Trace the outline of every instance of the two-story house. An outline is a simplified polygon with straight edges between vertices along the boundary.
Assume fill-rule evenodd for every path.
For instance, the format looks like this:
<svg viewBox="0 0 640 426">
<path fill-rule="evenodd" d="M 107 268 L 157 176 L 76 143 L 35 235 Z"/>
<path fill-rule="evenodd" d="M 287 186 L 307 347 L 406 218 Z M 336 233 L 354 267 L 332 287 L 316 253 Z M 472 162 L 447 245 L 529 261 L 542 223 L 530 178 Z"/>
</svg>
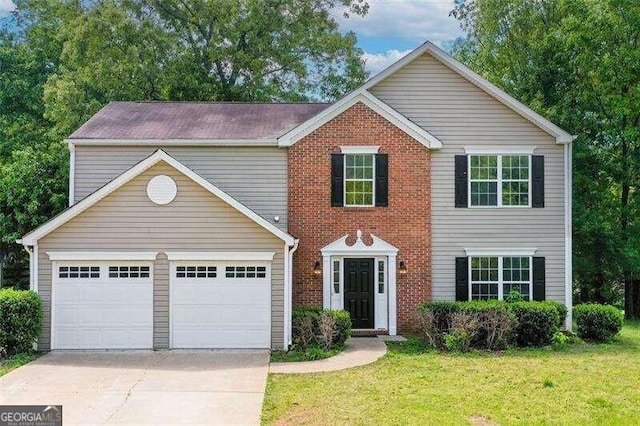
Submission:
<svg viewBox="0 0 640 426">
<path fill-rule="evenodd" d="M 571 136 L 428 42 L 334 104 L 261 104 L 231 103 L 115 102 L 106 106 L 68 138 L 70 153 L 70 208 L 19 241 L 31 252 L 31 285 L 43 298 L 45 325 L 39 349 L 128 348 L 281 348 L 291 343 L 291 313 L 294 306 L 312 305 L 349 310 L 355 328 L 393 335 L 410 327 L 418 304 L 431 300 L 501 299 L 513 290 L 530 300 L 556 300 L 571 305 Z"/>
</svg>

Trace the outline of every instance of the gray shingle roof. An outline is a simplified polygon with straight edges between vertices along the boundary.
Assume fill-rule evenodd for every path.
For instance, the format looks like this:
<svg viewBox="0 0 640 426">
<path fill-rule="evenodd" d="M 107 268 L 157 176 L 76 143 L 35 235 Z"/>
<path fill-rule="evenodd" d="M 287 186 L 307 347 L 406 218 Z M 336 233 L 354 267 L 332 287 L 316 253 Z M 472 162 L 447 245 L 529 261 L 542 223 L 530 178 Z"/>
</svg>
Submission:
<svg viewBox="0 0 640 426">
<path fill-rule="evenodd" d="M 291 103 L 214 103 L 175 102 L 111 102 L 71 135 L 69 139 L 225 139 L 273 139 L 278 137 L 327 108 L 330 104 Z"/>
</svg>

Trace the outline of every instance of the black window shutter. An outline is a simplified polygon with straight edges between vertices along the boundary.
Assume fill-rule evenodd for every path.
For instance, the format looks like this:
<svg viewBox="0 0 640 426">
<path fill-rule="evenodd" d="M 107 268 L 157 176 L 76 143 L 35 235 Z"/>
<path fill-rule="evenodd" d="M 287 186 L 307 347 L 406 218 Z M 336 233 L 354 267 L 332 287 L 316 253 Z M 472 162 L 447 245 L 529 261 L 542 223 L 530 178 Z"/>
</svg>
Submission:
<svg viewBox="0 0 640 426">
<path fill-rule="evenodd" d="M 456 277 L 456 301 L 469 301 L 469 293 L 468 270 L 469 262 L 467 257 L 456 257 L 455 265 Z"/>
<path fill-rule="evenodd" d="M 468 207 L 468 157 L 465 155 L 455 155 L 455 208 L 464 208 Z"/>
<path fill-rule="evenodd" d="M 532 208 L 543 208 L 544 206 L 544 156 L 534 155 L 532 158 Z"/>
<path fill-rule="evenodd" d="M 342 207 L 344 204 L 344 154 L 331 154 L 331 207 Z"/>
<path fill-rule="evenodd" d="M 376 154 L 375 157 L 375 206 L 382 207 L 388 207 L 388 154 Z"/>
<path fill-rule="evenodd" d="M 545 257 L 533 257 L 533 300 L 538 301 L 544 301 L 546 297 L 545 292 Z"/>
</svg>

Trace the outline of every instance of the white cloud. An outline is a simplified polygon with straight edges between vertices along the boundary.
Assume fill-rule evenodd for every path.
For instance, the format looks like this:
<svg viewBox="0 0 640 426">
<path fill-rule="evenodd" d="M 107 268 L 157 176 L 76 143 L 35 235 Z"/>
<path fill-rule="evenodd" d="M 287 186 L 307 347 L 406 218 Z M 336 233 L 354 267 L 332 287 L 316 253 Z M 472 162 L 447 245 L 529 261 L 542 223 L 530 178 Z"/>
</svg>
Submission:
<svg viewBox="0 0 640 426">
<path fill-rule="evenodd" d="M 367 71 L 369 71 L 371 76 L 375 75 L 400 59 L 410 52 L 412 50 L 400 51 L 396 49 L 392 49 L 382 53 L 363 53 L 362 58 L 365 62 L 365 67 Z"/>
<path fill-rule="evenodd" d="M 15 10 L 15 6 L 13 2 L 10 0 L 0 0 L 0 18 L 6 17 L 9 13 Z"/>
<path fill-rule="evenodd" d="M 343 30 L 356 32 L 357 36 L 402 38 L 421 42 L 428 40 L 439 44 L 454 39 L 462 34 L 458 21 L 448 14 L 454 7 L 454 0 L 369 0 L 369 13 L 363 17 L 352 14 L 349 18 L 337 17 L 340 26 Z"/>
</svg>

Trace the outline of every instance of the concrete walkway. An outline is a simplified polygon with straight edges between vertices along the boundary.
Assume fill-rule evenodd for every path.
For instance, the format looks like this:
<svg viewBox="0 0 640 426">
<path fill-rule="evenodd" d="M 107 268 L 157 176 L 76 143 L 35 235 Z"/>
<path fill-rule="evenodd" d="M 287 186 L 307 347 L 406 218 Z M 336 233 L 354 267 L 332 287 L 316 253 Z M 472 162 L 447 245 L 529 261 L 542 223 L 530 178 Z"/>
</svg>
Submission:
<svg viewBox="0 0 640 426">
<path fill-rule="evenodd" d="M 279 374 L 283 373 L 311 373 L 335 371 L 355 367 L 372 363 L 377 360 L 385 354 L 387 350 L 386 346 L 382 339 L 375 337 L 357 337 L 348 339 L 346 344 L 346 348 L 344 352 L 333 357 L 317 361 L 301 362 L 289 362 L 271 363 L 270 368 L 270 372 Z"/>
<path fill-rule="evenodd" d="M 265 350 L 216 350 L 181 351 L 176 350 L 164 352 L 138 351 L 90 351 L 52 352 L 0 378 L 0 405 L 19 405 L 24 404 L 63 405 L 63 421 L 64 425 L 79 424 L 85 425 L 104 424 L 158 425 L 195 424 L 259 425 L 269 363 L 269 352 Z"/>
</svg>

